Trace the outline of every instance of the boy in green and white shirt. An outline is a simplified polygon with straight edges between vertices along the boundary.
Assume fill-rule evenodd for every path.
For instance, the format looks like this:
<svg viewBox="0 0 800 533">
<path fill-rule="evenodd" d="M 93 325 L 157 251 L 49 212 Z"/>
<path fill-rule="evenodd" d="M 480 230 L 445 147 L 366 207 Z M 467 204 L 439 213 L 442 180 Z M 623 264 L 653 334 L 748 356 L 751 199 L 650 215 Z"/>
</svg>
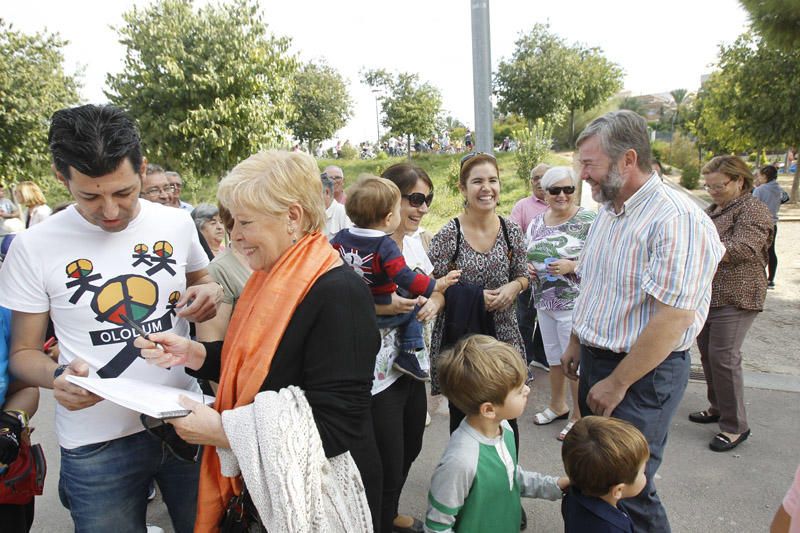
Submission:
<svg viewBox="0 0 800 533">
<path fill-rule="evenodd" d="M 443 395 L 467 415 L 451 438 L 432 479 L 425 528 L 426 532 L 480 532 L 515 533 L 519 531 L 521 508 L 520 496 L 557 500 L 569 484 L 568 478 L 549 476 L 523 470 L 518 466 L 513 432 L 506 420 L 519 417 L 524 410 L 530 388 L 524 383 L 527 375 L 524 363 L 513 347 L 484 335 L 474 335 L 460 340 L 449 353 L 441 354 L 437 362 L 439 380 Z"/>
</svg>

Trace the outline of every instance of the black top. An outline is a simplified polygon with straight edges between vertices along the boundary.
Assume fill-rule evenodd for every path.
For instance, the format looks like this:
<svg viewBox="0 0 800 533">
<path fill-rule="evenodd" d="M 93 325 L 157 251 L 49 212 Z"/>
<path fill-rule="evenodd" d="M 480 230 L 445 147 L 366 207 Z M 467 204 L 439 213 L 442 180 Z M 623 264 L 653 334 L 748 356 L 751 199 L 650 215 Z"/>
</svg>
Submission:
<svg viewBox="0 0 800 533">
<path fill-rule="evenodd" d="M 373 429 L 371 411 L 371 390 L 376 357 L 380 346 L 380 340 L 372 297 L 366 285 L 350 267 L 344 265 L 333 269 L 318 278 L 294 313 L 278 346 L 261 391 L 277 391 L 290 385 L 302 388 L 310 405 L 326 456 L 333 457 L 349 451 L 361 474 L 374 522 L 380 516 L 381 466 Z M 193 376 L 215 381 L 219 380 L 222 342 L 204 343 L 207 355 L 203 366 L 196 371 L 186 370 Z"/>
<path fill-rule="evenodd" d="M 565 533 L 634 533 L 633 524 L 628 515 L 600 498 L 583 495 L 578 488 L 570 486 L 562 501 L 561 511 L 565 524 Z"/>
</svg>

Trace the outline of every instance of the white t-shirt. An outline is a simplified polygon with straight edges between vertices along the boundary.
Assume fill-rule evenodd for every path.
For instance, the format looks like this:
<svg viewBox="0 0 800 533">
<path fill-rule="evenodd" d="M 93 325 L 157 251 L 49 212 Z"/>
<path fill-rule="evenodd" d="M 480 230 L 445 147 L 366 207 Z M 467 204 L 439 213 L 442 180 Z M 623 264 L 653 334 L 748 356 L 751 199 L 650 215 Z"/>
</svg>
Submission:
<svg viewBox="0 0 800 533">
<path fill-rule="evenodd" d="M 72 205 L 60 216 L 49 218 L 17 236 L 0 271 L 0 304 L 16 311 L 31 313 L 50 312 L 61 352 L 59 363 L 66 364 L 78 356 L 89 364 L 89 377 L 126 377 L 198 391 L 196 381 L 185 373 L 182 366 L 168 370 L 147 364 L 130 344 L 137 334 L 118 317 L 123 313 L 150 332 L 171 330 L 179 335 L 188 336 L 188 321 L 175 316 L 174 304 L 186 288 L 186 273 L 204 269 L 208 262 L 189 214 L 182 210 L 163 206 L 140 199 L 141 211 L 124 231 L 108 232 L 86 221 Z M 56 427 L 60 445 L 68 449 L 127 436 L 143 430 L 138 414 L 107 401 L 102 401 L 92 407 L 72 412 L 56 404 Z"/>
<path fill-rule="evenodd" d="M 372 395 L 376 395 L 389 387 L 404 374 L 392 367 L 397 354 L 397 347 L 395 343 L 396 329 L 383 328 L 379 330 L 382 342 L 376 360 L 372 390 Z M 418 233 L 403 238 L 403 256 L 408 267 L 412 270 L 418 268 L 429 276 L 433 270 L 433 266 L 423 247 Z M 423 370 L 429 370 L 430 365 L 426 349 L 417 353 L 420 366 Z"/>
<path fill-rule="evenodd" d="M 330 239 L 343 229 L 349 228 L 353 226 L 353 224 L 347 216 L 345 206 L 336 201 L 332 201 L 330 206 L 326 210 L 326 219 L 324 231 L 326 238 Z"/>
</svg>

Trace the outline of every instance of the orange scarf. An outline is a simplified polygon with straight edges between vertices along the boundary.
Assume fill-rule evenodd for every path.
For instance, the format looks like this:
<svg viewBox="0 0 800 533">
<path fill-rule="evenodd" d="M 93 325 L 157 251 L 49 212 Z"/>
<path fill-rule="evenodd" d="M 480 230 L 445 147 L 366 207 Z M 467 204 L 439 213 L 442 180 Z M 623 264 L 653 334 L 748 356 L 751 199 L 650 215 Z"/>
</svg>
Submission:
<svg viewBox="0 0 800 533">
<path fill-rule="evenodd" d="M 269 272 L 255 271 L 247 283 L 236 306 L 226 334 L 222 354 L 221 374 L 214 408 L 220 412 L 252 403 L 269 372 L 272 360 L 292 316 L 316 280 L 339 262 L 341 258 L 321 233 L 316 232 L 305 236 L 283 254 Z M 223 512 L 230 498 L 241 493 L 241 482 L 239 478 L 223 477 L 215 447 L 206 446 L 202 458 L 197 506 L 196 533 L 218 532 Z"/>
</svg>

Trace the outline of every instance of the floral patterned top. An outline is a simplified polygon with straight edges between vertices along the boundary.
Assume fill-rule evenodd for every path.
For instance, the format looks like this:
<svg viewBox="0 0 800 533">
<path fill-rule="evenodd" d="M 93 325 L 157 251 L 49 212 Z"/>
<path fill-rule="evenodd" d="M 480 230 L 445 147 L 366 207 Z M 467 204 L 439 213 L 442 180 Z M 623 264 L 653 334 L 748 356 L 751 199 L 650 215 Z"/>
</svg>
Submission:
<svg viewBox="0 0 800 533">
<path fill-rule="evenodd" d="M 534 218 L 529 227 L 526 241 L 527 247 L 527 259 L 535 267 L 537 275 L 531 282 L 534 305 L 537 309 L 554 310 L 572 310 L 579 291 L 580 280 L 577 274 L 552 275 L 547 272 L 546 267 L 553 259 L 563 259 L 576 260 L 584 246 L 589 229 L 596 216 L 594 212 L 579 208 L 572 218 L 556 226 L 546 226 L 544 213 Z"/>
<path fill-rule="evenodd" d="M 472 284 L 483 285 L 485 289 L 495 289 L 518 277 L 528 278 L 523 232 L 515 222 L 505 219 L 511 251 L 511 259 L 509 265 L 508 248 L 501 226 L 494 244 L 488 253 L 481 253 L 473 249 L 464 237 L 462 231 L 458 256 L 455 262 L 456 269 L 462 269 L 460 280 Z M 438 278 L 445 275 L 456 250 L 456 225 L 452 219 L 432 238 L 428 254 L 434 267 L 433 277 Z M 494 313 L 494 321 L 497 339 L 510 344 L 516 348 L 524 360 L 525 356 L 523 341 L 518 326 L 514 303 L 506 309 Z M 444 330 L 444 313 L 440 313 L 434 326 L 431 347 L 432 393 L 439 393 L 435 360 L 440 351 L 442 337 Z"/>
</svg>

